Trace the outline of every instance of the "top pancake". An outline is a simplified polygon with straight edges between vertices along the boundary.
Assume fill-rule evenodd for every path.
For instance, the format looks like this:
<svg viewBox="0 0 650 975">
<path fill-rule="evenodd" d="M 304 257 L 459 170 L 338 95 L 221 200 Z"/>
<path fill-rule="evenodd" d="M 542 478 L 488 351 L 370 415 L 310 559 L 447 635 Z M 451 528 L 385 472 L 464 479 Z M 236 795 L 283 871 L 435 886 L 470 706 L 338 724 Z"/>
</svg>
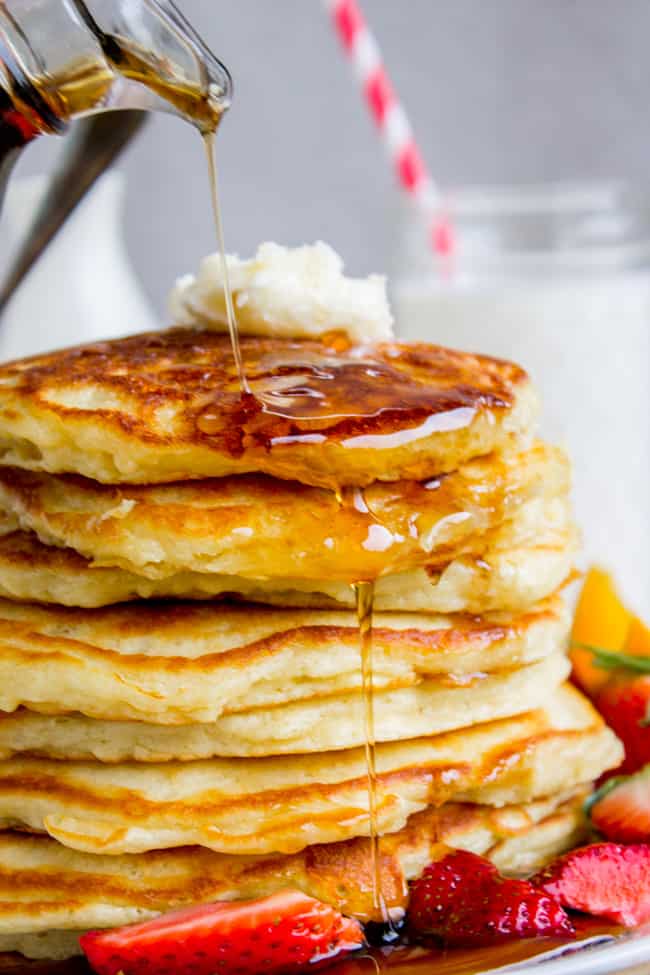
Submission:
<svg viewBox="0 0 650 975">
<path fill-rule="evenodd" d="M 467 460 L 502 446 L 514 436 L 529 433 L 535 414 L 535 399 L 527 374 L 514 364 L 425 344 L 384 343 L 371 346 L 351 346 L 339 335 L 305 342 L 244 336 L 241 342 L 245 370 L 253 395 L 241 396 L 228 336 L 186 327 L 72 348 L 3 365 L 0 369 L 0 461 L 35 470 L 78 473 L 103 482 L 159 483 L 240 473 L 260 472 L 317 486 L 367 485 L 375 480 L 420 479 L 453 470 Z"/>
</svg>

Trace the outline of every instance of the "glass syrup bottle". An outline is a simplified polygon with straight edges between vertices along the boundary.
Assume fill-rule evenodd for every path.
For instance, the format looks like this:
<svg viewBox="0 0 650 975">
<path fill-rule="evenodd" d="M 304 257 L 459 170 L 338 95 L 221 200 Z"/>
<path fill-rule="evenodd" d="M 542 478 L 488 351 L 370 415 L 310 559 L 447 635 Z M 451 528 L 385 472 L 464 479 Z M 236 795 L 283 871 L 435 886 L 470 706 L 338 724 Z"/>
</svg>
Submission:
<svg viewBox="0 0 650 975">
<path fill-rule="evenodd" d="M 24 146 L 41 134 L 62 134 L 74 119 L 105 112 L 132 109 L 173 112 L 189 120 L 202 131 L 214 131 L 231 98 L 232 84 L 228 70 L 210 51 L 170 0 L 0 0 L 0 206 L 13 165 Z"/>
</svg>

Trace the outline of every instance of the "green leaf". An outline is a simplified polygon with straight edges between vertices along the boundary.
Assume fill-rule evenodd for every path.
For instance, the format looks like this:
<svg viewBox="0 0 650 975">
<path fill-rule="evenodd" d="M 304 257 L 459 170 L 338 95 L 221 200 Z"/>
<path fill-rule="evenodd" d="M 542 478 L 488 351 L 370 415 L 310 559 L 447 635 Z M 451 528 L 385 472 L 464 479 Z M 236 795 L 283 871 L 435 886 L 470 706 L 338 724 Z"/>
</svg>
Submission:
<svg viewBox="0 0 650 975">
<path fill-rule="evenodd" d="M 639 673 L 646 673 L 650 674 L 650 657 L 633 655 L 611 651 L 584 643 L 574 642 L 573 647 L 590 651 L 594 656 L 594 664 L 600 668 L 606 670 L 626 669 Z"/>
<path fill-rule="evenodd" d="M 635 781 L 639 779 L 650 779 L 650 763 L 643 766 L 634 773 L 613 777 L 607 780 L 585 800 L 583 807 L 585 813 L 590 817 L 593 807 L 615 789 L 626 784 L 631 781 Z"/>
<path fill-rule="evenodd" d="M 587 797 L 584 803 L 583 808 L 586 815 L 590 818 L 592 808 L 609 793 L 619 786 L 627 782 L 632 777 L 629 775 L 613 777 L 609 779 L 601 786 Z"/>
</svg>

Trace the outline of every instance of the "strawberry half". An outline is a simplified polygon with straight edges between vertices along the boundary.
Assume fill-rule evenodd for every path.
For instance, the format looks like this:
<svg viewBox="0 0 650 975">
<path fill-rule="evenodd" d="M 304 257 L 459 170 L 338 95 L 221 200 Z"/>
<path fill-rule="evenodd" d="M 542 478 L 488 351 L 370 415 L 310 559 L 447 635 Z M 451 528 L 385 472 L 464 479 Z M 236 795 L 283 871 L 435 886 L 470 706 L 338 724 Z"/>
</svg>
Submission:
<svg viewBox="0 0 650 975">
<path fill-rule="evenodd" d="M 650 842 L 650 763 L 633 775 L 613 778 L 607 781 L 590 799 L 586 806 L 593 824 L 606 838 L 624 843 Z"/>
<path fill-rule="evenodd" d="M 260 900 L 209 904 L 173 912 L 146 922 L 108 931 L 95 931 L 82 936 L 80 944 L 94 970 L 101 975 L 144 975 L 212 975 L 223 972 L 229 975 L 290 975 L 306 967 L 328 962 L 365 945 L 362 929 L 358 922 L 344 917 L 331 907 L 294 890 L 288 890 Z"/>
<path fill-rule="evenodd" d="M 533 879 L 534 883 L 567 907 L 590 914 L 610 919 L 625 926 L 632 927 L 650 920 L 650 846 L 640 844 L 627 846 L 610 843 L 599 843 L 575 850 L 559 858 Z"/>
<path fill-rule="evenodd" d="M 526 881 L 503 878 L 488 860 L 469 852 L 455 851 L 429 866 L 412 888 L 409 912 L 409 924 L 412 934 L 431 936 L 450 946 L 466 947 L 490 945 L 511 939 L 544 936 L 571 937 L 575 933 L 570 920 L 558 902 Z"/>
</svg>

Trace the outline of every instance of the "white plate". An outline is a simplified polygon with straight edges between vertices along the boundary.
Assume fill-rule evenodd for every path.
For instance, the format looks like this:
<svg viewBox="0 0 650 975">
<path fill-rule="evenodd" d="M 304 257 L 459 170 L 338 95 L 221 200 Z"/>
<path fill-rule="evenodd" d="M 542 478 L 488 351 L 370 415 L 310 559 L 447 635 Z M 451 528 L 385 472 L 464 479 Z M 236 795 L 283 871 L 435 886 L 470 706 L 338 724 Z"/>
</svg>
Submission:
<svg viewBox="0 0 650 975">
<path fill-rule="evenodd" d="M 558 948 L 528 960 L 486 971 L 503 973 L 508 972 L 536 972 L 540 975 L 615 975 L 636 969 L 628 975 L 645 975 L 650 972 L 650 924 L 619 936 L 600 935 L 588 938 L 582 941 Z"/>
</svg>

